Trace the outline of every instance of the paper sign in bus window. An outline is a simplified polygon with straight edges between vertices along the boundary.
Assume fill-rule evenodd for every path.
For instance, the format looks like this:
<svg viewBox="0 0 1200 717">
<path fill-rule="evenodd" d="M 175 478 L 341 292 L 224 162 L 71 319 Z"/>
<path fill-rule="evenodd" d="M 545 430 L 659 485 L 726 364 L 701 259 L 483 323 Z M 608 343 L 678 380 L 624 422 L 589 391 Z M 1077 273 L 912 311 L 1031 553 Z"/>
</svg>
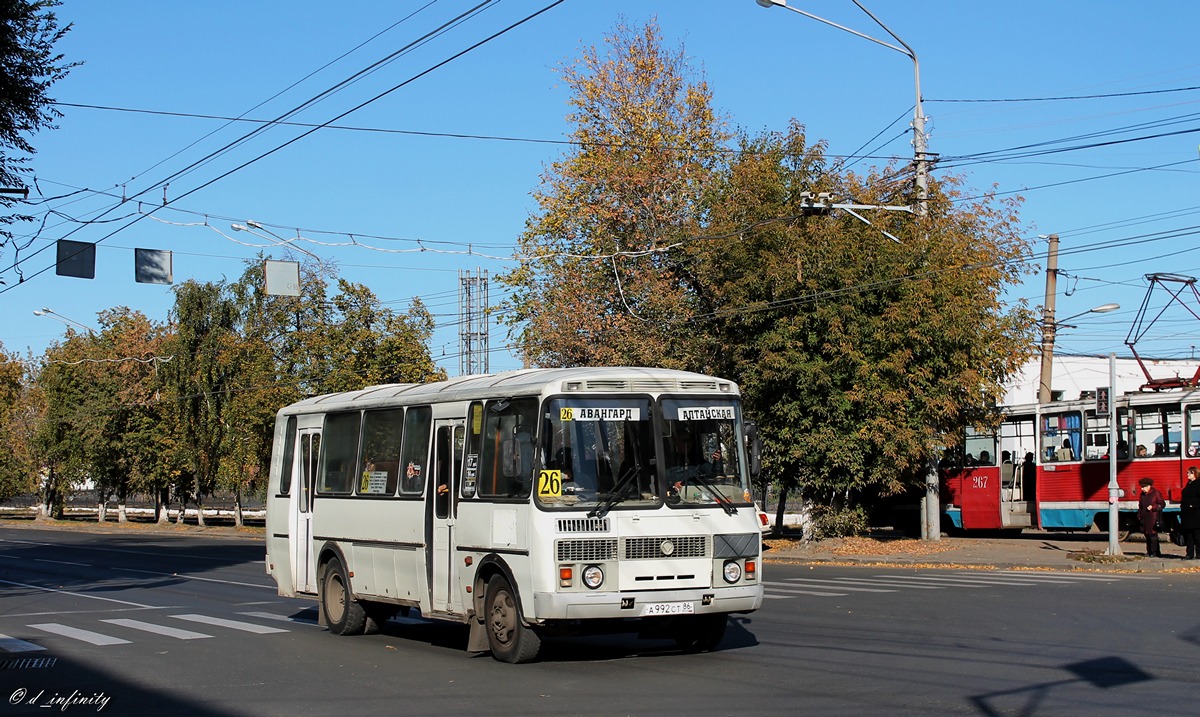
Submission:
<svg viewBox="0 0 1200 717">
<path fill-rule="evenodd" d="M 561 497 L 562 493 L 562 470 L 541 470 L 538 477 L 537 492 L 540 497 Z"/>
</svg>

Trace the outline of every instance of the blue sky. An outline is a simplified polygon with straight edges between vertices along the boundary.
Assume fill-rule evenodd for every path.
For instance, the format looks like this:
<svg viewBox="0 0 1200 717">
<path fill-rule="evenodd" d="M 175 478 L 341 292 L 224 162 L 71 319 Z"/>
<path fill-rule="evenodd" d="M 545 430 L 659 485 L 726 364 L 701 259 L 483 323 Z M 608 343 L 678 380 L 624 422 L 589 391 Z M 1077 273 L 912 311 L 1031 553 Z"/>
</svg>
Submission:
<svg viewBox="0 0 1200 717">
<path fill-rule="evenodd" d="M 437 69 L 430 68 L 550 4 L 551 0 L 498 0 L 472 17 L 292 117 L 293 122 L 323 124 L 393 88 L 398 88 L 335 123 L 373 131 L 322 128 L 223 178 L 219 177 L 309 131 L 277 126 L 169 182 L 170 205 L 99 243 L 96 280 L 57 277 L 52 267 L 54 239 L 97 241 L 128 222 L 79 224 L 148 210 L 164 200 L 160 182 L 254 129 L 249 123 L 66 106 L 58 130 L 36 134 L 35 174 L 42 197 L 63 197 L 34 206 L 39 215 L 53 209 L 43 229 L 17 227 L 28 243 L 16 274 L 11 246 L 0 252 L 0 341 L 8 351 L 39 353 L 66 330 L 66 324 L 32 312 L 43 307 L 93 327 L 98 311 L 124 304 L 163 321 L 171 304 L 170 288 L 133 282 L 133 248 L 171 249 L 176 281 L 234 279 L 257 249 L 236 242 L 267 243 L 229 225 L 254 220 L 281 236 L 301 235 L 329 243 L 357 242 L 389 251 L 304 244 L 399 311 L 419 295 L 438 317 L 433 353 L 453 376 L 458 373 L 457 291 L 460 270 L 502 272 L 533 205 L 530 197 L 546 165 L 567 151 L 566 92 L 553 68 L 609 33 L 620 16 L 636 25 L 655 15 L 669 44 L 682 43 L 731 124 L 752 131 L 783 129 L 793 116 L 834 153 L 910 157 L 913 63 L 904 55 L 780 8 L 762 9 L 752 0 L 569 0 Z M 1057 316 L 1063 318 L 1112 301 L 1122 310 L 1079 318 L 1059 334 L 1059 353 L 1127 353 L 1123 342 L 1146 292 L 1145 273 L 1200 275 L 1200 88 L 1200 62 L 1194 47 L 1200 4 L 1163 1 L 1133 12 L 1131 3 L 1073 0 L 988 3 L 934 0 L 919 4 L 864 0 L 865 4 L 918 54 L 931 150 L 944 158 L 935 176 L 962 171 L 971 187 L 1025 195 L 1021 215 L 1030 237 L 1056 233 L 1062 238 Z M 273 119 L 416 40 L 482 1 L 393 2 L 66 0 L 57 14 L 75 27 L 58 48 L 80 65 L 51 92 L 62 103 L 195 115 Z M 1175 307 L 1138 351 L 1185 359 L 1200 345 L 1200 320 Z M 796 0 L 791 4 L 881 39 L 891 39 L 849 0 Z M 1050 149 L 1119 141 L 1113 144 L 1002 161 L 952 159 L 1029 145 Z M 1039 271 L 1010 296 L 1041 304 L 1045 278 Z M 519 358 L 494 349 L 491 370 L 519 368 Z M 1094 95 L 1108 97 L 1030 102 L 962 102 Z M 493 349 L 507 343 L 502 327 L 492 329 Z M 493 281 L 493 303 L 503 294 Z"/>
</svg>

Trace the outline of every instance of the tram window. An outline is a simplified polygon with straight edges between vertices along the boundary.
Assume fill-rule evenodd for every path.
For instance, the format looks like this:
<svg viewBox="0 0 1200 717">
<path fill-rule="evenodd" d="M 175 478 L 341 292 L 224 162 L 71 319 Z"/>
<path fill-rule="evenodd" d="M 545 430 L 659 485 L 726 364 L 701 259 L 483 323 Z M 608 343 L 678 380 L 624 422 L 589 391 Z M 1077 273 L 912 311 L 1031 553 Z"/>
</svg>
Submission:
<svg viewBox="0 0 1200 717">
<path fill-rule="evenodd" d="M 1089 460 L 1109 460 L 1109 453 L 1110 423 L 1108 414 L 1104 413 L 1098 414 L 1088 411 L 1087 416 L 1085 458 Z M 1116 455 L 1119 460 L 1127 460 L 1133 457 L 1133 453 L 1129 448 L 1129 432 L 1128 413 L 1126 409 L 1120 409 L 1118 413 L 1117 428 Z"/>
<path fill-rule="evenodd" d="M 1188 456 L 1194 457 L 1200 455 L 1200 407 L 1192 406 L 1187 408 L 1186 413 L 1187 417 L 1188 437 L 1186 448 Z"/>
<path fill-rule="evenodd" d="M 990 433 L 979 433 L 974 429 L 968 426 L 965 436 L 964 449 L 966 453 L 965 462 L 967 466 L 976 465 L 995 465 L 996 440 L 995 435 Z"/>
<path fill-rule="evenodd" d="M 1041 455 L 1044 462 L 1056 462 L 1079 460 L 1082 456 L 1082 417 L 1077 411 L 1042 415 L 1041 424 Z"/>
<path fill-rule="evenodd" d="M 321 478 L 318 485 L 318 495 L 343 495 L 351 493 L 354 483 L 354 477 L 358 474 L 357 463 L 361 419 L 360 412 L 355 412 L 328 414 L 325 419 L 324 436 L 324 446 Z"/>
<path fill-rule="evenodd" d="M 1139 457 L 1156 457 L 1179 455 L 1180 443 L 1182 436 L 1182 412 L 1178 404 L 1168 406 L 1158 406 L 1140 407 L 1135 411 L 1134 432 Z M 1142 446 L 1146 449 L 1144 454 L 1141 450 Z"/>
</svg>

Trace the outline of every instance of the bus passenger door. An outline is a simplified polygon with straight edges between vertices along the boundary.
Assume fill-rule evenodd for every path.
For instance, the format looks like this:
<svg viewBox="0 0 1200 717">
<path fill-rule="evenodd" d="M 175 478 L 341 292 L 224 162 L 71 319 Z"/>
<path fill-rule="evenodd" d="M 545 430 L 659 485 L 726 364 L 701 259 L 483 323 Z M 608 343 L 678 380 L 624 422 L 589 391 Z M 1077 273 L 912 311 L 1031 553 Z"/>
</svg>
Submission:
<svg viewBox="0 0 1200 717">
<path fill-rule="evenodd" d="M 321 434 L 320 429 L 301 429 L 298 434 L 297 469 L 294 474 L 299 477 L 299 486 L 293 491 L 294 521 L 291 532 L 293 574 L 298 592 L 316 593 L 316 568 L 313 555 L 312 513 L 315 478 L 319 465 Z"/>
<path fill-rule="evenodd" d="M 431 605 L 434 612 L 462 613 L 461 600 L 456 591 L 457 567 L 455 560 L 455 535 L 454 528 L 465 435 L 465 421 L 460 419 L 435 421 L 432 461 L 433 477 L 427 487 L 430 531 L 427 552 L 427 571 L 431 594 Z"/>
</svg>

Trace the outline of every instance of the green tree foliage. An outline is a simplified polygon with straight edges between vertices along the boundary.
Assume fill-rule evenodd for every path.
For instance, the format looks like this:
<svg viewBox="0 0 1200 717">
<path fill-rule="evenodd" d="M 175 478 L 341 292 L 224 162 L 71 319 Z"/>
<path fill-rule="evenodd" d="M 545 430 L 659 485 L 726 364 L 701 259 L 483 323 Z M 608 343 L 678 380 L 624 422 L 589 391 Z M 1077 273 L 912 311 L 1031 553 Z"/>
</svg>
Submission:
<svg viewBox="0 0 1200 717">
<path fill-rule="evenodd" d="M 0 452 L 0 502 L 16 495 L 29 493 L 36 489 L 36 483 L 38 462 L 33 452 L 32 431 L 40 412 L 36 397 L 36 388 L 32 383 L 27 366 L 17 355 L 6 352 L 0 343 L 0 446 L 4 447 Z"/>
<path fill-rule="evenodd" d="M 53 121 L 61 115 L 52 105 L 53 100 L 48 93 L 53 83 L 65 77 L 76 63 L 64 63 L 62 54 L 55 54 L 54 46 L 70 29 L 70 25 L 61 28 L 52 9 L 60 5 L 59 0 L 0 0 L 0 126 L 0 187 L 17 189 L 26 188 L 24 179 L 29 171 L 28 163 L 35 150 L 29 138 L 37 130 L 54 128 Z M 0 216 L 0 247 L 13 238 L 4 227 L 14 221 L 30 219 L 22 215 Z M 0 194 L 0 207 L 12 207 L 16 198 L 10 194 Z"/>
<path fill-rule="evenodd" d="M 961 426 L 991 422 L 1001 382 L 1027 357 L 1033 320 L 1023 306 L 1004 306 L 1000 294 L 1017 279 L 1028 247 L 1021 238 L 1015 202 L 965 198 L 954 177 L 935 181 L 926 217 L 874 211 L 870 225 L 845 212 L 815 214 L 804 206 L 805 192 L 828 192 L 840 201 L 882 205 L 908 204 L 907 187 L 894 170 L 860 176 L 829 165 L 822 144 L 810 145 L 798 123 L 783 132 L 737 137 L 737 152 L 722 151 L 726 136 L 710 107 L 704 83 L 682 83 L 689 71 L 682 53 L 664 53 L 654 24 L 637 33 L 618 25 L 603 59 L 591 48 L 563 73 L 574 93 L 577 151 L 549 168 L 521 245 L 525 262 L 501 279 L 513 287 L 511 322 L 530 360 L 545 366 L 633 363 L 686 368 L 725 375 L 743 385 L 748 413 L 761 423 L 766 468 L 779 482 L 830 504 L 856 503 L 894 493 L 919 480 L 937 448 L 955 443 Z"/>
</svg>

